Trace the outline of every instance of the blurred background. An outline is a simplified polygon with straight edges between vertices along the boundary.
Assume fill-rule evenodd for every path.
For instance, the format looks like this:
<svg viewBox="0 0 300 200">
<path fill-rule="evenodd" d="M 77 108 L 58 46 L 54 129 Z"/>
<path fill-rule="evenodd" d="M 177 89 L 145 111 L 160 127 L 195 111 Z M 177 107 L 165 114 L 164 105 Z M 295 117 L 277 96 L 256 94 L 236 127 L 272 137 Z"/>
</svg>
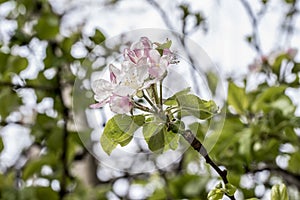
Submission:
<svg viewBox="0 0 300 200">
<path fill-rule="evenodd" d="M 300 24 L 299 15 L 300 3 L 296 0 L 205 0 L 199 1 L 163 0 L 26 0 L 10 1 L 0 0 L 0 200 L 62 199 L 206 199 L 209 192 L 220 182 L 220 178 L 193 149 L 186 150 L 184 154 L 168 153 L 160 155 L 133 156 L 109 158 L 104 157 L 99 142 L 99 135 L 109 116 L 104 109 L 96 113 L 100 120 L 88 121 L 76 127 L 75 118 L 79 115 L 74 105 L 78 105 L 74 100 L 80 101 L 80 94 L 76 96 L 75 82 L 93 71 L 101 72 L 112 59 L 113 52 L 120 52 L 124 45 L 124 37 L 137 30 L 169 32 L 171 38 L 178 34 L 177 49 L 184 51 L 190 65 L 200 65 L 201 59 L 198 50 L 189 46 L 189 41 L 193 41 L 206 52 L 214 67 L 203 69 L 203 77 L 211 98 L 220 101 L 219 106 L 226 114 L 221 128 L 210 134 L 219 138 L 209 153 L 213 160 L 220 166 L 227 169 L 229 182 L 238 188 L 235 194 L 236 199 L 271 199 L 271 187 L 282 182 L 287 186 L 288 193 L 291 200 L 300 200 L 300 149 L 300 101 L 299 80 L 300 64 L 297 49 L 300 45 Z M 190 127 L 200 140 L 204 140 L 209 125 L 214 121 L 218 124 L 218 116 L 207 122 L 202 122 Z M 151 171 L 139 171 L 149 159 Z M 162 168 L 169 155 L 174 155 L 176 159 Z M 147 147 L 134 148 L 136 152 L 148 152 Z M 81 82 L 90 91 L 90 83 Z M 201 89 L 200 83 L 194 82 L 194 87 Z"/>
</svg>

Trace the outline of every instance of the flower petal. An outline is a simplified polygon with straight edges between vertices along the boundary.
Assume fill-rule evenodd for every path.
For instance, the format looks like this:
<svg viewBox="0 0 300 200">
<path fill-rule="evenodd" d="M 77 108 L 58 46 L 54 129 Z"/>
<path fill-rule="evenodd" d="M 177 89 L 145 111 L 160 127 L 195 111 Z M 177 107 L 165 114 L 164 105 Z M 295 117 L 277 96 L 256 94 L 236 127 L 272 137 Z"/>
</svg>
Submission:
<svg viewBox="0 0 300 200">
<path fill-rule="evenodd" d="M 133 105 L 129 97 L 119 96 L 113 95 L 110 99 L 110 109 L 114 112 L 120 114 L 124 114 L 130 112 L 133 107 Z"/>
<path fill-rule="evenodd" d="M 117 84 L 119 82 L 122 75 L 122 74 L 121 70 L 116 67 L 112 64 L 110 64 L 109 67 L 110 75 L 110 79 L 112 83 Z"/>
<path fill-rule="evenodd" d="M 111 97 L 114 87 L 114 85 L 108 81 L 103 79 L 101 79 L 94 81 L 92 84 L 92 90 L 94 91 L 95 95 L 95 100 L 99 102 L 101 102 L 108 98 L 110 95 Z"/>
</svg>

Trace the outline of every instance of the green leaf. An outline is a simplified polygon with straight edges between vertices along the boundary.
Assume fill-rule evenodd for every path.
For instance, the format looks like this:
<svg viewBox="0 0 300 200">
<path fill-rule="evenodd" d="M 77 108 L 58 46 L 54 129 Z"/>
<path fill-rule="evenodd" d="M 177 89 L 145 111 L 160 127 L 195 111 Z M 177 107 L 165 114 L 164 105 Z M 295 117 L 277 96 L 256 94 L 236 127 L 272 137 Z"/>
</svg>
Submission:
<svg viewBox="0 0 300 200">
<path fill-rule="evenodd" d="M 279 77 L 280 75 L 280 70 L 282 63 L 283 60 L 288 59 L 288 56 L 286 54 L 282 54 L 278 56 L 277 56 L 275 60 L 275 61 L 272 66 L 271 66 L 274 73 Z"/>
<path fill-rule="evenodd" d="M 7 54 L 0 52 L 0 58 L 1 62 L 0 69 L 0 78 L 5 71 L 6 71 L 7 67 L 7 63 L 9 56 L 9 54 Z"/>
<path fill-rule="evenodd" d="M 187 87 L 189 88 L 186 88 L 176 93 L 172 96 L 165 100 L 164 103 L 166 105 L 172 106 L 173 105 L 178 105 L 177 100 L 176 101 L 177 97 L 184 95 L 188 95 L 186 94 L 190 93 L 191 89 L 191 87 Z"/>
<path fill-rule="evenodd" d="M 292 154 L 289 161 L 288 169 L 292 172 L 296 174 L 300 174 L 300 170 L 299 166 L 300 160 L 300 153 L 298 152 L 296 152 Z"/>
<path fill-rule="evenodd" d="M 171 40 L 167 40 L 166 42 L 162 44 L 156 43 L 155 42 L 156 46 L 157 44 L 156 51 L 157 49 L 161 56 L 163 54 L 163 50 L 165 49 L 169 49 L 171 47 L 172 43 L 172 41 Z"/>
<path fill-rule="evenodd" d="M 53 154 L 46 154 L 45 156 L 41 157 L 36 160 L 29 161 L 25 166 L 24 170 L 22 175 L 24 180 L 26 180 L 33 176 L 34 174 L 39 173 L 40 173 L 41 168 L 45 165 L 51 165 L 49 166 L 57 165 L 57 157 Z"/>
<path fill-rule="evenodd" d="M 0 154 L 1 152 L 4 148 L 4 146 L 3 141 L 1 136 L 0 139 Z"/>
<path fill-rule="evenodd" d="M 225 186 L 226 194 L 230 195 L 228 196 L 233 196 L 237 188 L 233 185 L 229 183 L 228 182 Z"/>
<path fill-rule="evenodd" d="M 286 186 L 283 184 L 277 184 L 273 186 L 271 192 L 271 200 L 289 200 Z"/>
<path fill-rule="evenodd" d="M 274 86 L 268 88 L 262 92 L 261 93 L 255 100 L 252 105 L 252 110 L 255 112 L 262 110 L 262 111 L 267 112 L 269 111 L 270 107 L 270 103 L 271 103 L 276 100 L 277 100 L 277 98 L 283 95 L 286 88 L 286 86 Z"/>
<path fill-rule="evenodd" d="M 250 128 L 249 128 L 242 130 L 242 132 L 240 133 L 239 142 L 239 154 L 243 156 L 244 157 L 247 164 L 249 164 L 251 159 L 252 141 L 252 132 Z"/>
<path fill-rule="evenodd" d="M 216 90 L 218 85 L 219 80 L 217 76 L 214 72 L 210 71 L 206 74 L 207 82 L 208 80 L 208 85 L 213 94 L 216 94 Z"/>
<path fill-rule="evenodd" d="M 228 91 L 228 104 L 232 106 L 238 114 L 243 114 L 247 108 L 249 104 L 247 96 L 244 88 L 239 87 L 232 82 L 229 82 Z"/>
<path fill-rule="evenodd" d="M 292 70 L 293 73 L 298 73 L 300 70 L 300 63 L 296 62 L 295 61 L 294 66 Z"/>
<path fill-rule="evenodd" d="M 97 44 L 101 44 L 105 39 L 105 36 L 104 35 L 100 30 L 96 29 L 95 32 L 94 36 L 89 38 Z"/>
<path fill-rule="evenodd" d="M 224 191 L 221 189 L 215 189 L 211 190 L 208 194 L 208 200 L 218 200 L 222 199 L 224 195 Z"/>
<path fill-rule="evenodd" d="M 181 114 L 182 116 L 186 116 L 191 115 L 203 120 L 206 119 L 211 118 L 213 115 L 217 113 L 218 109 L 214 101 L 210 100 L 210 101 L 203 100 L 198 97 L 198 96 L 192 94 L 188 94 L 186 95 L 182 95 L 177 97 L 176 99 L 178 103 L 181 110 Z"/>
<path fill-rule="evenodd" d="M 10 56 L 8 61 L 8 65 L 9 69 L 8 67 L 9 72 L 17 73 L 18 74 L 28 66 L 28 60 L 25 58 L 18 56 Z"/>
<path fill-rule="evenodd" d="M 54 191 L 49 187 L 37 187 L 36 190 L 36 195 L 37 199 L 50 200 L 58 200 L 59 198 L 58 193 Z"/>
<path fill-rule="evenodd" d="M 38 22 L 35 27 L 35 30 L 38 37 L 43 40 L 50 40 L 55 38 L 59 32 L 59 20 L 58 16 L 52 13 L 45 13 L 40 17 Z"/>
<path fill-rule="evenodd" d="M 6 118 L 10 113 L 11 112 L 17 109 L 19 104 L 20 104 L 20 99 L 15 92 L 12 91 L 11 88 L 5 87 L 6 88 L 1 88 L 0 93 L 0 100 L 1 104 L 0 115 L 3 121 Z"/>
<path fill-rule="evenodd" d="M 162 134 L 164 134 L 164 151 L 168 150 L 169 149 L 175 150 L 177 149 L 180 137 L 179 134 L 177 134 L 171 131 L 166 131 Z"/>
<path fill-rule="evenodd" d="M 157 122 L 150 122 L 143 125 L 143 133 L 145 140 L 147 143 L 150 150 L 157 153 L 162 153 L 164 149 L 165 143 L 165 138 L 164 134 L 166 131 L 166 129 L 165 124 Z"/>
<path fill-rule="evenodd" d="M 122 115 L 118 114 L 120 115 L 116 115 L 108 121 L 105 127 L 102 135 L 100 139 L 100 142 L 103 149 L 109 156 L 114 148 L 115 149 L 118 144 L 122 146 L 124 146 L 128 144 L 131 140 L 135 131 L 140 127 L 143 125 L 145 120 L 143 115 L 130 116 L 126 115 Z"/>
</svg>

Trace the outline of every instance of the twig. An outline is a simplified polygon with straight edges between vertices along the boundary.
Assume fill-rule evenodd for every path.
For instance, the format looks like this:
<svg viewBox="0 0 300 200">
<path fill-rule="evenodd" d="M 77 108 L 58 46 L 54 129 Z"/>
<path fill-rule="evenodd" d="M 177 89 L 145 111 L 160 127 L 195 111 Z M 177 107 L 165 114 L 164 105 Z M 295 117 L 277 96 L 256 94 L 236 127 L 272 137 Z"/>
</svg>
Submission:
<svg viewBox="0 0 300 200">
<path fill-rule="evenodd" d="M 277 174 L 282 177 L 282 179 L 286 181 L 287 183 L 296 186 L 299 190 L 300 188 L 300 175 L 298 174 L 293 173 L 284 169 L 277 167 L 279 166 L 268 165 L 268 163 L 265 167 L 254 169 L 247 169 L 249 170 L 245 172 L 247 173 L 256 174 L 254 173 L 265 171 L 269 171 Z"/>
<path fill-rule="evenodd" d="M 219 175 L 222 179 L 225 185 L 226 184 L 228 183 L 227 174 L 227 170 L 221 170 L 211 159 L 207 151 L 200 141 L 198 140 L 190 130 L 186 130 L 180 133 L 182 134 L 182 135 L 187 142 L 198 152 L 205 158 L 207 164 L 209 164 Z M 224 195 L 228 196 L 231 200 L 235 200 L 235 197 L 227 194 Z"/>
<path fill-rule="evenodd" d="M 259 54 L 260 55 L 262 55 L 262 51 L 260 46 L 260 42 L 258 32 L 258 21 L 256 17 L 253 12 L 251 7 L 247 0 L 240 0 L 242 5 L 243 5 L 250 19 L 253 31 L 253 43 L 254 47 Z"/>
<path fill-rule="evenodd" d="M 68 152 L 68 130 L 67 130 L 69 115 L 69 108 L 66 106 L 63 95 L 63 81 L 62 66 L 60 66 L 58 72 L 58 80 L 57 78 L 58 85 L 61 87 L 58 87 L 59 93 L 58 93 L 60 101 L 62 105 L 63 109 L 62 111 L 64 124 L 63 128 L 62 149 L 61 159 L 63 167 L 63 170 L 61 180 L 61 182 L 60 199 L 63 200 L 68 191 L 67 190 L 67 177 L 71 177 L 70 176 L 68 165 L 68 160 L 67 156 Z"/>
<path fill-rule="evenodd" d="M 11 88 L 16 90 L 19 89 L 34 89 L 39 90 L 48 91 L 52 92 L 57 90 L 57 88 L 52 86 L 39 85 L 27 84 L 22 85 L 16 84 L 14 84 L 10 82 L 0 81 L 0 86 L 11 87 Z"/>
</svg>

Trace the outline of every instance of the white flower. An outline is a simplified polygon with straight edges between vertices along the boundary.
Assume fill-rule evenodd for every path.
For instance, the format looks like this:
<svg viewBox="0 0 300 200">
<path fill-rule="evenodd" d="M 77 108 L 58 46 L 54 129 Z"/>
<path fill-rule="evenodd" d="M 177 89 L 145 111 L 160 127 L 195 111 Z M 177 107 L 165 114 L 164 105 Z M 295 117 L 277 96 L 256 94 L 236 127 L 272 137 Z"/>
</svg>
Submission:
<svg viewBox="0 0 300 200">
<path fill-rule="evenodd" d="M 92 83 L 92 89 L 95 93 L 94 98 L 98 103 L 90 105 L 91 108 L 100 108 L 104 106 L 105 104 L 109 103 L 112 111 L 120 114 L 124 114 L 125 111 L 129 112 L 132 109 L 133 105 L 132 105 L 130 97 L 134 91 L 133 89 L 129 90 L 128 88 L 120 89 L 119 85 L 121 81 L 122 77 L 124 77 L 124 73 L 113 65 L 110 65 L 109 68 L 110 72 L 110 76 L 111 82 L 107 81 L 108 80 L 101 79 L 97 80 Z M 112 110 L 112 107 L 116 107 L 114 108 Z"/>
</svg>

